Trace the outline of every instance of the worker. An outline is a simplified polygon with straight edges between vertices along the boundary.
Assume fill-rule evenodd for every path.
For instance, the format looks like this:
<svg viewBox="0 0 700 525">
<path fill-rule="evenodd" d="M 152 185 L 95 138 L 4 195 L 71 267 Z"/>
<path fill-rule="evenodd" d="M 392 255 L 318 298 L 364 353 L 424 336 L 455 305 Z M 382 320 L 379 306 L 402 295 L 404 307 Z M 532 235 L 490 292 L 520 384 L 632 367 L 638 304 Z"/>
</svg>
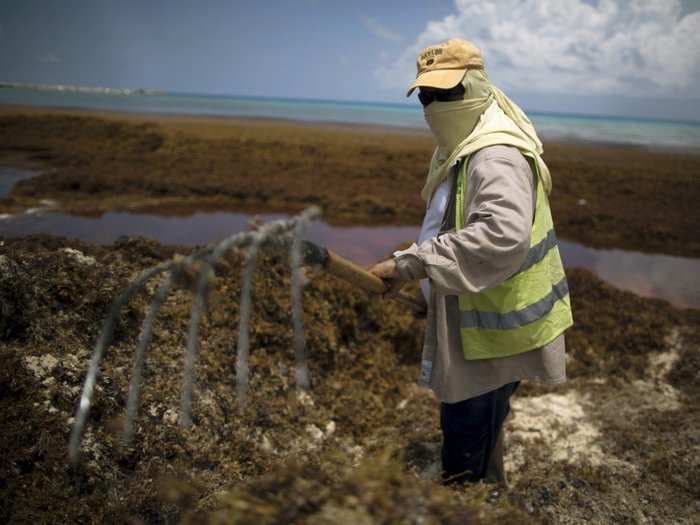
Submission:
<svg viewBox="0 0 700 525">
<path fill-rule="evenodd" d="M 422 50 L 417 57 L 417 75 L 406 96 L 417 90 L 426 121 L 437 144 L 421 194 L 427 206 L 418 241 L 369 269 L 385 281 L 393 293 L 408 281 L 420 279 L 428 310 L 419 382 L 432 389 L 440 403 L 440 422 L 442 433 L 442 481 L 447 484 L 481 480 L 506 483 L 503 465 L 503 423 L 510 410 L 509 399 L 522 380 L 537 380 L 548 383 L 561 383 L 566 380 L 564 331 L 572 325 L 569 291 L 557 246 L 548 199 L 552 184 L 549 171 L 542 158 L 543 147 L 530 120 L 516 104 L 489 81 L 479 49 L 470 41 L 455 39 Z"/>
</svg>

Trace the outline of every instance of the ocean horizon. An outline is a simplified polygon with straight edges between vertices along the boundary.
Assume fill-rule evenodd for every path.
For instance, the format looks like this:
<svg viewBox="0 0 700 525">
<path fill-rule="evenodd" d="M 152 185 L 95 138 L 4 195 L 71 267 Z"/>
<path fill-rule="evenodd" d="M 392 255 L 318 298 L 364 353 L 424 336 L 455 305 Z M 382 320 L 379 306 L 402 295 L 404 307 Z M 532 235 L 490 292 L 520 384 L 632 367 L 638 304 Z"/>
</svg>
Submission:
<svg viewBox="0 0 700 525">
<path fill-rule="evenodd" d="M 0 87 L 0 104 L 44 107 L 104 110 L 120 112 L 278 119 L 307 122 L 384 126 L 427 131 L 422 110 L 418 104 L 285 98 L 281 97 L 235 96 L 163 92 L 130 92 L 122 94 L 113 90 L 107 92 L 51 88 L 5 86 Z M 653 148 L 691 150 L 700 149 L 700 121 L 667 120 L 624 116 L 591 115 L 575 113 L 557 113 L 534 111 L 524 108 L 543 141 L 586 142 L 608 144 L 620 144 Z"/>
</svg>

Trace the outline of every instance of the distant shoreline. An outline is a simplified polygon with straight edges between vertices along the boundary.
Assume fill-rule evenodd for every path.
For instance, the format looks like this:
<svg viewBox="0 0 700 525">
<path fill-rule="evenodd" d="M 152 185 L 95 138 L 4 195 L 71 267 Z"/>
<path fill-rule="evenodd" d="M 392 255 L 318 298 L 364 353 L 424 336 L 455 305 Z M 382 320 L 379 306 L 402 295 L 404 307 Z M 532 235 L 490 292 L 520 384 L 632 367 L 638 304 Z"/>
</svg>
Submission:
<svg viewBox="0 0 700 525">
<path fill-rule="evenodd" d="M 25 89 L 41 91 L 48 91 L 74 93 L 91 93 L 120 96 L 143 95 L 164 95 L 165 92 L 140 88 L 119 88 L 111 87 L 89 86 L 66 85 L 60 84 L 38 84 L 24 83 L 0 82 L 0 89 Z"/>
<path fill-rule="evenodd" d="M 110 96 L 163 96 L 208 99 L 222 99 L 243 100 L 257 102 L 284 102 L 297 104 L 334 105 L 350 107 L 357 106 L 365 106 L 381 108 L 407 109 L 411 104 L 393 102 L 308 98 L 300 98 L 277 96 L 265 96 L 230 94 L 209 94 L 193 92 L 175 92 L 144 88 L 122 88 L 91 86 L 59 85 L 41 84 L 26 84 L 0 81 L 0 89 L 6 88 L 13 89 L 26 89 L 47 92 L 101 94 Z M 700 127 L 700 119 L 670 118 L 591 113 L 582 113 L 562 111 L 549 111 L 531 108 L 523 108 L 529 116 L 544 117 L 567 118 L 597 121 L 615 121 L 635 123 L 680 125 Z M 96 109 L 82 106 L 74 106 L 77 108 Z"/>
<path fill-rule="evenodd" d="M 128 110 L 98 109 L 75 106 L 52 106 L 0 104 L 0 115 L 19 113 L 30 114 L 50 114 L 69 115 L 78 113 L 85 116 L 115 118 L 133 121 L 149 120 L 157 122 L 189 121 L 202 124 L 220 123 L 283 124 L 308 128 L 320 128 L 361 132 L 430 137 L 429 131 L 415 127 L 381 124 L 342 122 L 333 122 L 318 120 L 306 120 L 258 116 L 241 116 L 168 112 L 156 112 Z M 587 146 L 599 148 L 617 148 L 638 151 L 651 151 L 689 155 L 700 155 L 700 149 L 683 146 L 653 146 L 621 142 L 588 140 L 574 137 L 551 139 L 544 137 L 543 141 L 545 146 L 558 144 Z"/>
</svg>

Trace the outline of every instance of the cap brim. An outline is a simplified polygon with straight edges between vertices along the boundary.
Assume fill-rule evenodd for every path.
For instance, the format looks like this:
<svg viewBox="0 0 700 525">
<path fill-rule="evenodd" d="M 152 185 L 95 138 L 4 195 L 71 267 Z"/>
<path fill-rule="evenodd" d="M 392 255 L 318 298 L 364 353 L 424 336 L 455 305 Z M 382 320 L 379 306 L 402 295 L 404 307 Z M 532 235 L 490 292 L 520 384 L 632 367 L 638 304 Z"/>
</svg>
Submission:
<svg viewBox="0 0 700 525">
<path fill-rule="evenodd" d="M 409 87 L 406 95 L 408 98 L 417 87 L 428 87 L 440 89 L 449 89 L 457 85 L 462 79 L 466 71 L 466 69 L 445 69 L 428 71 L 418 76 L 414 82 Z"/>
</svg>

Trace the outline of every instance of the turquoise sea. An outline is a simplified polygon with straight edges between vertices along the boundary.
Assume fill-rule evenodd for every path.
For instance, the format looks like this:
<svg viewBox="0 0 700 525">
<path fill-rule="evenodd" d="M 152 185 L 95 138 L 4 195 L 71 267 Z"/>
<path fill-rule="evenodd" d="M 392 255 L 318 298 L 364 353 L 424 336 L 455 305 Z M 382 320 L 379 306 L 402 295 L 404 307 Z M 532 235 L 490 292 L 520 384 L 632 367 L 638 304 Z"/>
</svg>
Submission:
<svg viewBox="0 0 700 525">
<path fill-rule="evenodd" d="M 10 87 L 1 87 L 0 92 L 0 104 L 51 107 L 65 107 L 149 113 L 222 116 L 256 117 L 302 121 L 391 126 L 427 130 L 420 105 L 320 100 L 312 100 L 168 93 L 128 95 Z M 700 151 L 700 122 L 663 121 L 620 117 L 528 112 L 542 139 L 558 141 L 575 141 L 695 150 Z"/>
</svg>

